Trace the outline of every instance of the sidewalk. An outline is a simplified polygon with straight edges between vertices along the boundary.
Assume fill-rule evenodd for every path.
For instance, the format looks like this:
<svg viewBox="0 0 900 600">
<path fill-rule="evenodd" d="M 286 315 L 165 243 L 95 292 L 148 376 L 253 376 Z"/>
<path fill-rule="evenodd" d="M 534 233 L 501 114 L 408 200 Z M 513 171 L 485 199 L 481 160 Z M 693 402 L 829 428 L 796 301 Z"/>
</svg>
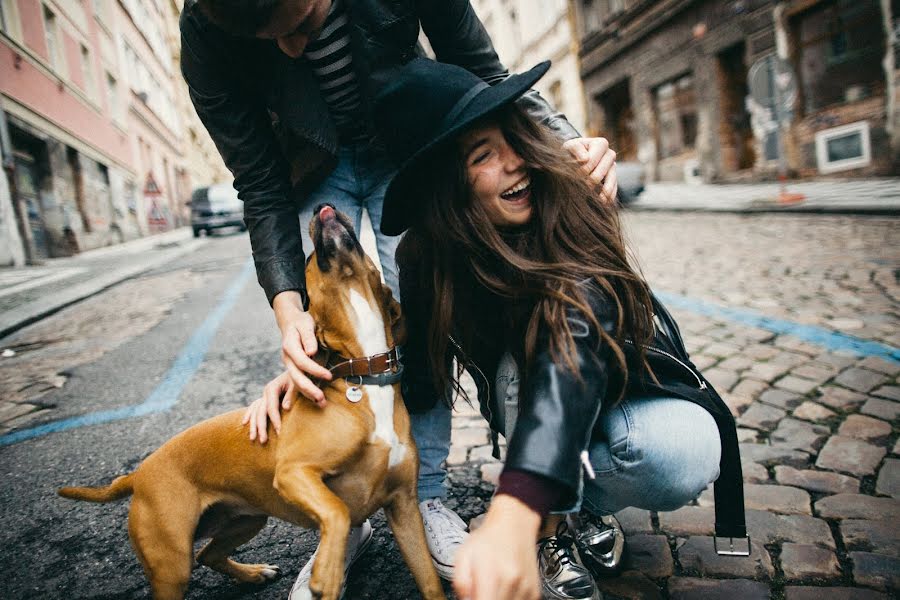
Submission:
<svg viewBox="0 0 900 600">
<path fill-rule="evenodd" d="M 49 259 L 39 266 L 0 268 L 0 338 L 82 299 L 89 297 L 117 283 L 161 265 L 206 243 L 206 238 L 194 239 L 190 227 L 185 227 L 168 232 L 137 239 L 126 243 L 85 252 L 72 257 Z"/>
<path fill-rule="evenodd" d="M 786 191 L 791 194 L 804 194 L 804 200 L 793 203 L 779 203 L 780 183 L 741 184 L 696 184 L 657 182 L 647 184 L 646 190 L 627 208 L 635 210 L 698 211 L 750 213 L 755 212 L 785 212 L 893 215 L 900 214 L 900 177 L 862 180 L 824 180 L 786 183 Z"/>
</svg>

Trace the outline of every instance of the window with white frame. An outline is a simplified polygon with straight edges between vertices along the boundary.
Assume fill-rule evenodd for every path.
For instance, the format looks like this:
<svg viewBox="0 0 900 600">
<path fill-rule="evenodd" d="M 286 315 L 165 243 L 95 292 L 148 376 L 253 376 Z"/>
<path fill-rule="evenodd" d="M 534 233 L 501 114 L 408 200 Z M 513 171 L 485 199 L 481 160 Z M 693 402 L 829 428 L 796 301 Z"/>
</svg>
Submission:
<svg viewBox="0 0 900 600">
<path fill-rule="evenodd" d="M 820 172 L 824 174 L 864 167 L 871 164 L 871 148 L 869 124 L 866 120 L 817 132 L 815 138 L 817 164 Z"/>
<path fill-rule="evenodd" d="M 107 0 L 93 0 L 93 8 L 95 17 L 102 22 L 106 23 L 108 21 L 107 4 Z"/>
<path fill-rule="evenodd" d="M 85 91 L 92 99 L 96 94 L 96 87 L 94 73 L 94 67 L 92 63 L 90 51 L 84 44 L 80 45 L 81 66 L 84 77 Z"/>
<path fill-rule="evenodd" d="M 108 109 L 114 121 L 118 121 L 121 117 L 119 92 L 117 79 L 110 73 L 106 72 L 106 88 Z"/>
<path fill-rule="evenodd" d="M 45 35 L 45 39 L 47 47 L 49 63 L 53 69 L 59 72 L 63 72 L 64 66 L 61 44 L 56 16 L 54 12 L 45 5 L 43 5 L 43 16 Z"/>
</svg>

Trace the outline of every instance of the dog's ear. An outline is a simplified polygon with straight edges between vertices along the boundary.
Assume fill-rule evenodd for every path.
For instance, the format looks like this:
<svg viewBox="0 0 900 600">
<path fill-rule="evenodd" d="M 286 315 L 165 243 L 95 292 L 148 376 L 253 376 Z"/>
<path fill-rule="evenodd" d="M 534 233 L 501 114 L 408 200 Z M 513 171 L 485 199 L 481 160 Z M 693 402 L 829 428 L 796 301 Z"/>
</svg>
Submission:
<svg viewBox="0 0 900 600">
<path fill-rule="evenodd" d="M 406 333 L 405 320 L 403 319 L 400 305 L 398 301 L 394 299 L 390 288 L 386 284 L 381 284 L 381 289 L 384 307 L 386 313 L 389 317 L 392 330 L 393 341 L 395 345 L 401 345 L 405 343 L 406 339 Z"/>
</svg>

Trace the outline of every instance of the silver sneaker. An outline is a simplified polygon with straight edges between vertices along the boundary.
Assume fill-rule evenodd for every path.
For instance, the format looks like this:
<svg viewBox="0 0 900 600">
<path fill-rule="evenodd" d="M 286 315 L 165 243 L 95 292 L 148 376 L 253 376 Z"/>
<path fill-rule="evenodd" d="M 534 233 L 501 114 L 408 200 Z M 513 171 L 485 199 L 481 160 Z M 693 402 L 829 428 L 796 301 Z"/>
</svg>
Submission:
<svg viewBox="0 0 900 600">
<path fill-rule="evenodd" d="M 614 576 L 620 573 L 622 569 L 627 548 L 624 533 L 618 520 L 613 515 L 601 516 L 596 516 L 583 511 L 579 516 L 579 520 L 575 537 L 575 541 L 581 561 L 591 572 L 596 577 L 601 578 Z"/>
<path fill-rule="evenodd" d="M 543 596 L 544 600 L 586 600 L 595 599 L 599 597 L 594 581 L 589 571 L 577 562 L 574 547 L 574 540 L 568 533 L 568 524 L 564 521 L 558 525 L 555 535 L 541 539 L 538 543 L 538 562 Z"/>
<path fill-rule="evenodd" d="M 346 590 L 347 578 L 350 568 L 365 552 L 373 539 L 373 529 L 368 519 L 359 527 L 351 528 L 347 543 L 344 574 L 340 595 L 342 599 Z M 302 569 L 291 589 L 288 600 L 313 600 L 313 596 L 309 587 L 313 566 L 318 552 L 318 548 Z"/>
<path fill-rule="evenodd" d="M 467 527 L 465 523 L 455 512 L 444 506 L 439 498 L 422 501 L 419 505 L 419 509 L 422 515 L 425 531 L 427 545 L 434 565 L 440 577 L 450 582 L 453 578 L 456 553 L 468 537 Z"/>
</svg>

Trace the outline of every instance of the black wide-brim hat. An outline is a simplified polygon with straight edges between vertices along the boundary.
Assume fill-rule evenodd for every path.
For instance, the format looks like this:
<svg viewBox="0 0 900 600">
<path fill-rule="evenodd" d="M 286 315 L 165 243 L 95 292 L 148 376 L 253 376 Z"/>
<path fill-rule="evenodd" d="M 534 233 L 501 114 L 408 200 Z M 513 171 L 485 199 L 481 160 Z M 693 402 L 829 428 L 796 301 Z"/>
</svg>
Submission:
<svg viewBox="0 0 900 600">
<path fill-rule="evenodd" d="M 423 58 L 416 58 L 386 76 L 390 78 L 381 88 L 374 100 L 374 120 L 380 138 L 399 167 L 386 190 L 380 230 L 384 235 L 399 235 L 414 223 L 422 208 L 422 199 L 413 182 L 422 180 L 414 175 L 417 167 L 429 156 L 474 122 L 514 101 L 530 89 L 549 69 L 550 61 L 542 62 L 525 73 L 512 75 L 492 86 L 464 68 Z"/>
</svg>

